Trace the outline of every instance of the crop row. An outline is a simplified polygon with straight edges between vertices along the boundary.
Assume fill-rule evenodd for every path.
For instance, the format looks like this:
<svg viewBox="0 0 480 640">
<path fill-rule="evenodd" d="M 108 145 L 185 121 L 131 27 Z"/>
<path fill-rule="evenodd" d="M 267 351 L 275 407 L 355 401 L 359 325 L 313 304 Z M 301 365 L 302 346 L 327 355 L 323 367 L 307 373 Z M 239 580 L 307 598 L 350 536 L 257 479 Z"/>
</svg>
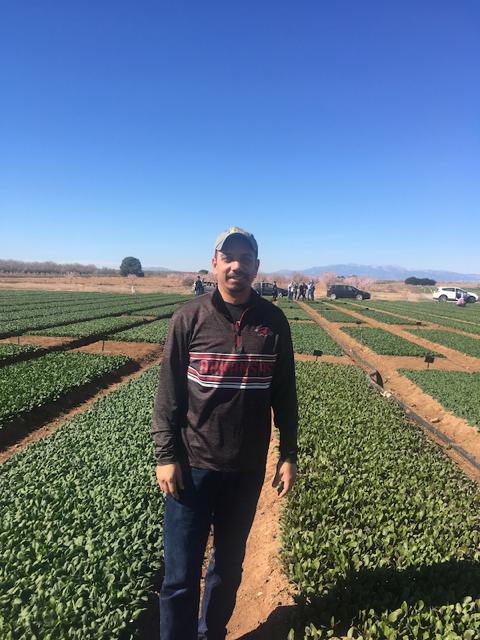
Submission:
<svg viewBox="0 0 480 640">
<path fill-rule="evenodd" d="M 67 353 L 50 353 L 37 359 L 13 364 L 0 368 L 0 432 L 7 422 L 47 403 L 56 400 L 68 392 L 100 378 L 104 375 L 121 367 L 130 360 L 123 356 L 106 356 L 79 352 Z"/>
<path fill-rule="evenodd" d="M 31 344 L 24 344 L 20 345 L 9 343 L 0 343 L 0 363 L 7 361 L 13 357 L 19 354 L 24 353 L 28 353 L 36 351 L 40 348 L 36 346 Z"/>
<path fill-rule="evenodd" d="M 145 316 L 149 316 L 161 318 L 167 318 L 171 317 L 176 310 L 181 306 L 181 303 L 174 304 L 170 304 L 162 306 L 151 308 L 147 310 L 143 310 L 135 311 L 131 313 L 132 316 L 139 315 Z"/>
<path fill-rule="evenodd" d="M 185 299 L 185 296 L 181 296 L 174 294 L 150 294 L 146 295 L 142 294 L 137 296 L 127 295 L 103 294 L 104 295 L 97 294 L 97 297 L 85 299 L 81 297 L 67 300 L 60 299 L 35 303 L 14 308 L 7 306 L 2 306 L 0 313 L 0 321 L 12 320 L 25 318 L 38 317 L 43 317 L 59 310 L 63 312 L 70 311 L 74 311 L 82 308 L 86 310 L 94 306 L 99 309 L 115 307 L 131 308 L 133 309 L 173 303 Z"/>
<path fill-rule="evenodd" d="M 437 357 L 444 357 L 443 355 L 407 340 L 402 337 L 389 332 L 380 328 L 368 327 L 342 327 L 341 330 L 376 353 L 381 355 L 404 356 L 424 356 L 431 353 Z"/>
<path fill-rule="evenodd" d="M 379 308 L 383 308 L 387 310 L 392 310 L 396 309 L 415 314 L 418 312 L 423 313 L 427 313 L 439 317 L 448 318 L 460 321 L 465 321 L 480 324 L 480 304 L 470 304 L 465 307 L 459 307 L 453 303 L 423 302 L 393 301 L 369 301 L 369 305 Z"/>
<path fill-rule="evenodd" d="M 115 331 L 143 323 L 145 321 L 140 318 L 131 316 L 121 316 L 117 317 L 112 317 L 102 318 L 53 327 L 51 328 L 32 331 L 30 335 L 55 336 L 64 337 L 83 338 L 106 335 Z"/>
<path fill-rule="evenodd" d="M 163 500 L 154 479 L 154 463 L 151 439 L 149 432 L 158 368 L 154 367 L 145 374 L 101 399 L 88 410 L 65 423 L 52 435 L 32 445 L 0 467 L 0 637 L 4 640 L 91 640 L 138 637 L 141 617 L 147 606 L 148 590 L 161 566 Z"/>
<path fill-rule="evenodd" d="M 343 355 L 343 352 L 336 342 L 329 336 L 325 330 L 315 323 L 290 323 L 294 352 L 300 354 L 314 354 L 314 351 L 320 351 L 326 355 Z"/>
<path fill-rule="evenodd" d="M 417 324 L 413 321 L 405 318 L 400 318 L 374 310 L 369 307 L 362 307 L 362 303 L 354 304 L 348 302 L 338 301 L 334 304 L 343 306 L 348 310 L 354 311 L 359 314 L 385 324 L 390 324 L 394 325 L 398 324 L 407 325 L 412 325 Z"/>
<path fill-rule="evenodd" d="M 123 313 L 170 304 L 170 299 L 164 302 L 160 299 L 145 300 L 131 299 L 113 304 L 107 301 L 101 302 L 92 302 L 88 303 L 76 302 L 73 304 L 64 305 L 57 304 L 43 305 L 40 307 L 34 307 L 27 310 L 17 310 L 13 312 L 0 313 L 0 323 L 18 320 L 44 319 L 59 313 L 77 313 L 83 311 L 93 310 L 100 311 L 108 310 L 112 308 L 121 309 Z"/>
<path fill-rule="evenodd" d="M 285 315 L 288 319 L 307 320 L 312 320 L 312 317 L 306 311 L 301 308 L 294 302 L 290 302 L 287 304 L 279 305 L 281 309 Z"/>
<path fill-rule="evenodd" d="M 128 329 L 109 335 L 108 339 L 111 340 L 154 343 L 164 344 L 166 339 L 170 320 L 168 319 L 161 319 L 141 326 Z"/>
<path fill-rule="evenodd" d="M 133 303 L 132 298 L 124 300 L 113 299 L 111 300 L 89 300 L 61 301 L 45 303 L 44 302 L 32 305 L 27 308 L 7 309 L 3 308 L 0 314 L 0 321 L 2 322 L 14 320 L 46 317 L 54 313 L 63 312 L 74 312 L 82 309 L 87 310 L 93 307 L 100 309 L 122 306 L 127 306 Z"/>
<path fill-rule="evenodd" d="M 473 357 L 480 358 L 480 339 L 459 334 L 451 331 L 436 329 L 409 329 L 408 331 L 413 334 L 426 339 L 430 341 L 450 348 L 458 351 L 462 353 Z"/>
<path fill-rule="evenodd" d="M 470 640 L 480 637 L 480 499 L 476 485 L 464 476 L 415 424 L 409 422 L 397 407 L 374 391 L 358 369 L 340 365 L 298 362 L 297 381 L 300 390 L 299 457 L 300 474 L 282 518 L 283 559 L 291 581 L 296 585 L 301 622 L 288 639 L 346 637 L 367 640 L 391 639 Z"/>
<path fill-rule="evenodd" d="M 437 400 L 445 407 L 458 416 L 465 419 L 471 425 L 480 428 L 480 372 L 428 370 L 419 371 L 415 370 L 400 369 L 399 371 L 426 392 Z"/>
<path fill-rule="evenodd" d="M 52 305 L 58 306 L 82 303 L 86 304 L 95 303 L 99 304 L 104 303 L 111 303 L 112 305 L 140 299 L 147 302 L 170 298 L 187 298 L 178 294 L 150 293 L 152 294 L 136 294 L 133 296 L 129 294 L 84 292 L 36 292 L 30 291 L 26 292 L 22 291 L 0 291 L 0 304 L 3 310 L 26 309 L 32 306 L 39 306 L 37 307 Z"/>
<path fill-rule="evenodd" d="M 382 305 L 382 308 L 391 313 L 397 314 L 398 318 L 403 317 L 404 319 L 411 318 L 427 323 L 434 323 L 438 325 L 478 335 L 480 335 L 480 326 L 471 322 L 465 322 L 460 319 L 449 318 L 438 315 L 431 312 L 419 311 L 409 307 L 389 306 Z M 401 324 L 404 324 L 403 319 Z"/>
<path fill-rule="evenodd" d="M 3 291 L 0 292 L 0 302 L 2 309 L 7 310 L 19 309 L 44 304 L 62 304 L 78 302 L 78 301 L 87 303 L 93 300 L 102 300 L 108 297 L 116 300 L 126 298 L 127 295 L 92 293 L 94 292 L 53 292 L 43 291 L 39 292 L 35 291 L 22 291 L 14 290 L 9 292 Z"/>
<path fill-rule="evenodd" d="M 6 337 L 12 335 L 18 335 L 28 331 L 32 331 L 70 324 L 83 321 L 116 316 L 126 313 L 130 313 L 137 310 L 152 308 L 156 308 L 160 305 L 158 301 L 154 301 L 149 303 L 141 302 L 109 306 L 104 308 L 81 309 L 77 309 L 73 311 L 57 311 L 53 308 L 48 308 L 46 316 L 34 318 L 18 319 L 0 323 L 0 337 Z"/>
<path fill-rule="evenodd" d="M 331 322 L 340 323 L 351 323 L 362 324 L 364 321 L 356 318 L 335 308 L 326 305 L 320 302 L 310 302 L 309 305 L 319 314 L 327 320 Z"/>
</svg>

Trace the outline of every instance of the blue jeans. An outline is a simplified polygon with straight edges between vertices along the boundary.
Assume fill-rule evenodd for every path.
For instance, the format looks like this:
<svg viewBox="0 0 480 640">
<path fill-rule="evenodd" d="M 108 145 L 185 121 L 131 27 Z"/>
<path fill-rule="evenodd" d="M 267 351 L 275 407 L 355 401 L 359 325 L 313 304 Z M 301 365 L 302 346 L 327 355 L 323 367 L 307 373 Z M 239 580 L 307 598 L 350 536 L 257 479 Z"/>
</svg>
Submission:
<svg viewBox="0 0 480 640">
<path fill-rule="evenodd" d="M 234 609 L 237 591 L 241 581 L 242 568 L 247 538 L 253 521 L 265 473 L 264 469 L 256 472 L 221 472 L 195 468 L 183 468 L 184 489 L 179 493 L 179 499 L 166 498 L 164 522 L 164 541 L 165 575 L 160 595 L 160 640 L 225 640 L 226 626 Z M 204 554 L 211 525 L 213 525 L 213 549 L 206 576 L 201 615 L 199 620 L 200 579 Z"/>
</svg>

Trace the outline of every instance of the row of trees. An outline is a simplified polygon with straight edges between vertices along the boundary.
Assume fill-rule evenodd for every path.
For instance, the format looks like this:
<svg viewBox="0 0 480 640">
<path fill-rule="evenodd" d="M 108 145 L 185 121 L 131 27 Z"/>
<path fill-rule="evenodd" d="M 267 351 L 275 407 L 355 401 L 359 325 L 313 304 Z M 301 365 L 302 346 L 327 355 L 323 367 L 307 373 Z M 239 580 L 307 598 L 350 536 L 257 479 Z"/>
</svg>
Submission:
<svg viewBox="0 0 480 640">
<path fill-rule="evenodd" d="M 0 259 L 0 273 L 19 274 L 54 275 L 118 275 L 119 273 L 123 276 L 132 275 L 143 277 L 144 273 L 139 259 L 130 256 L 123 259 L 119 269 L 109 268 L 104 267 L 100 268 L 93 264 L 84 265 L 79 263 L 64 263 L 60 264 L 52 261 L 24 261 L 9 259 Z"/>
<path fill-rule="evenodd" d="M 118 270 L 111 268 L 99 268 L 92 264 L 84 265 L 77 263 L 67 263 L 61 264 L 50 261 L 32 261 L 32 262 L 9 259 L 0 259 L 0 273 L 23 274 L 54 275 L 64 275 L 68 274 L 83 275 L 113 275 L 118 274 Z"/>
<path fill-rule="evenodd" d="M 410 285 L 436 286 L 436 281 L 432 279 L 428 278 L 418 278 L 413 276 L 406 279 L 404 280 L 405 284 Z"/>
</svg>

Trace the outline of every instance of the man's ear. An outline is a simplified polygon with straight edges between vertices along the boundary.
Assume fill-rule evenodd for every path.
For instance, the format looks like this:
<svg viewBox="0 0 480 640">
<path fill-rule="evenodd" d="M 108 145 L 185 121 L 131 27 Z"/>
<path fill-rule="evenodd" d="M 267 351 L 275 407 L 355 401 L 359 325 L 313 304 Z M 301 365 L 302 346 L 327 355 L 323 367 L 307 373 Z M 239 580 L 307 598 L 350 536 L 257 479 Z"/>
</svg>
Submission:
<svg viewBox="0 0 480 640">
<path fill-rule="evenodd" d="M 257 274 L 259 269 L 260 263 L 259 259 L 256 260 L 256 264 L 255 277 Z"/>
<path fill-rule="evenodd" d="M 215 255 L 212 258 L 212 272 L 216 275 L 217 262 L 216 253 L 215 251 Z"/>
</svg>

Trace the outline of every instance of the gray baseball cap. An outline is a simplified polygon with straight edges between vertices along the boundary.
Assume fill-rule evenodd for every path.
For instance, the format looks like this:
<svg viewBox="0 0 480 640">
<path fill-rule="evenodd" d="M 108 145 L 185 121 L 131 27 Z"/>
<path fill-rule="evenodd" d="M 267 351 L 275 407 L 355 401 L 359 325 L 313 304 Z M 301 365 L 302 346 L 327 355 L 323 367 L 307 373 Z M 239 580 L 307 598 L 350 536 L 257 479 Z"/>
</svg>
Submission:
<svg viewBox="0 0 480 640">
<path fill-rule="evenodd" d="M 227 239 L 233 236 L 239 236 L 245 238 L 251 246 L 255 253 L 256 257 L 258 256 L 258 246 L 256 241 L 253 235 L 247 231 L 238 227 L 230 227 L 230 228 L 221 233 L 217 238 L 215 242 L 214 251 L 219 250 L 221 251 Z"/>
</svg>

